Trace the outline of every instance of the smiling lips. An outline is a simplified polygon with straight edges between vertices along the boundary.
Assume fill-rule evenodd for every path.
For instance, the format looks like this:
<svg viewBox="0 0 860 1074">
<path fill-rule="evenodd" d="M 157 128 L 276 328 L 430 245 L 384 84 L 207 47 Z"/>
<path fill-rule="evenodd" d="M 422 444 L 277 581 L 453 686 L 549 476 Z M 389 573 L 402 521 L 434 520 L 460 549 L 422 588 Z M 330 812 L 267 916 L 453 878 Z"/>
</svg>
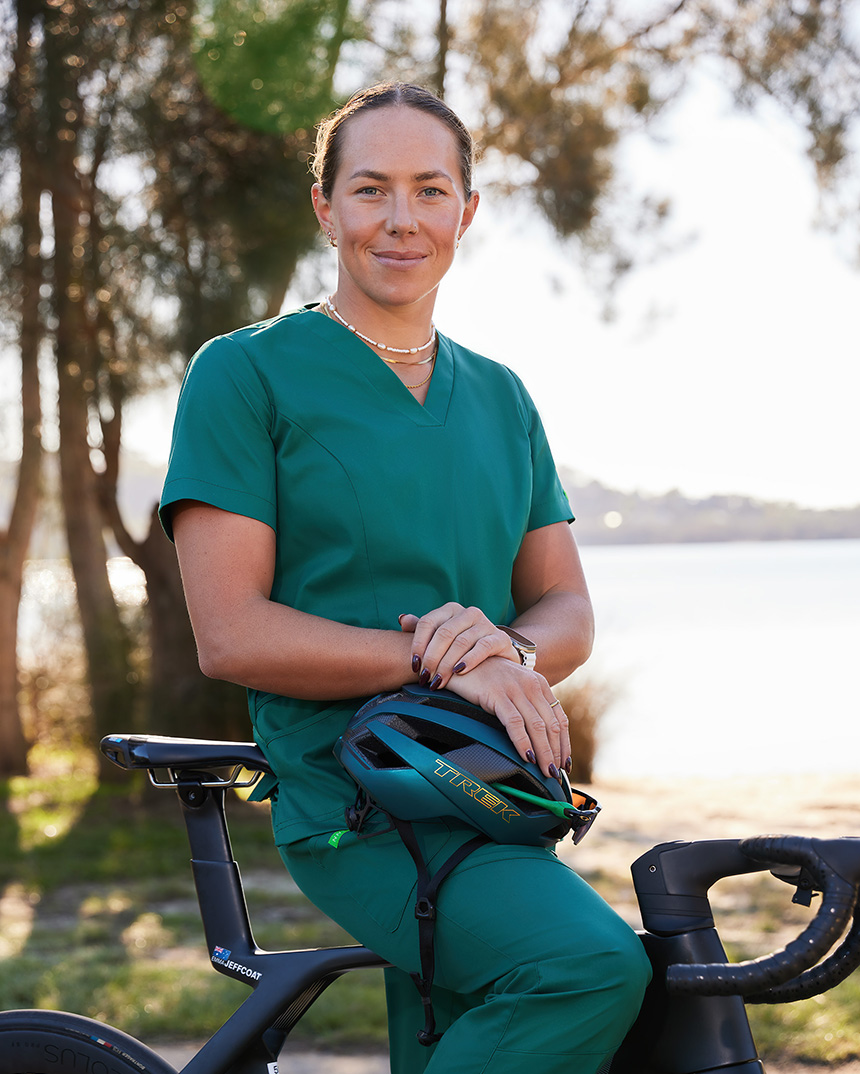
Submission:
<svg viewBox="0 0 860 1074">
<path fill-rule="evenodd" d="M 374 251 L 373 256 L 380 262 L 384 264 L 394 263 L 405 268 L 409 267 L 423 261 L 427 255 L 414 251 L 398 251 L 384 250 L 382 251 Z"/>
</svg>

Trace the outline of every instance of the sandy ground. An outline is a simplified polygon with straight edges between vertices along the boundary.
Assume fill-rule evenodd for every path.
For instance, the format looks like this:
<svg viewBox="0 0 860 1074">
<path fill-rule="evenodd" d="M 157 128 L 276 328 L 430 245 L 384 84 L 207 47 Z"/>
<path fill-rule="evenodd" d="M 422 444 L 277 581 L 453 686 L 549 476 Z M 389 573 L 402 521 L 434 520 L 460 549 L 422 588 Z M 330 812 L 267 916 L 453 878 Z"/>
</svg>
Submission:
<svg viewBox="0 0 860 1074">
<path fill-rule="evenodd" d="M 803 778 L 768 776 L 759 779 L 705 780 L 643 780 L 639 783 L 605 781 L 588 788 L 600 801 L 604 810 L 591 832 L 579 847 L 563 844 L 565 857 L 586 875 L 598 876 L 611 894 L 612 903 L 635 925 L 639 924 L 635 900 L 629 880 L 629 864 L 656 843 L 680 839 L 740 838 L 763 834 L 796 834 L 823 837 L 860 836 L 860 777 L 814 775 Z M 296 1051 L 282 1055 L 281 1074 L 388 1074 L 387 1060 L 380 1056 L 336 1056 Z M 860 1074 L 860 1061 L 834 1066 L 768 1064 L 768 1074 L 823 1074 L 827 1071 L 843 1074 Z M 164 1045 L 154 1048 L 180 1071 L 199 1045 Z M 766 950 L 780 946 L 798 931 L 786 920 L 786 936 L 769 935 Z M 720 922 L 720 900 L 715 889 L 713 902 Z M 790 903 L 791 891 L 785 887 L 786 903 Z M 733 896 L 727 896 L 726 905 L 731 908 Z M 800 911 L 787 910 L 786 919 Z"/>
</svg>

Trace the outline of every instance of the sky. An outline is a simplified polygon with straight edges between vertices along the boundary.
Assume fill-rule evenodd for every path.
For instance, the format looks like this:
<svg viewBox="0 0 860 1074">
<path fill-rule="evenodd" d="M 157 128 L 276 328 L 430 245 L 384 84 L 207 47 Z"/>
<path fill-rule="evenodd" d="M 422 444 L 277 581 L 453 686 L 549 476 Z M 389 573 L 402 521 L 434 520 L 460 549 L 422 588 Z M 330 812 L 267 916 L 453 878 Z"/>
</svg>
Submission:
<svg viewBox="0 0 860 1074">
<path fill-rule="evenodd" d="M 715 83 L 703 83 L 660 125 L 661 143 L 640 139 L 625 155 L 625 169 L 639 187 L 672 197 L 674 235 L 693 237 L 676 250 L 636 269 L 617 296 L 618 318 L 609 324 L 601 317 L 601 299 L 584 281 L 573 250 L 548 241 L 547 229 L 484 202 L 465 242 L 470 249 L 446 283 L 437 308 L 437 324 L 459 340 L 510 365 L 523 377 L 541 412 L 558 462 L 613 486 L 655 492 L 677 487 L 690 496 L 734 492 L 822 507 L 860 504 L 859 339 L 860 270 L 848 261 L 833 235 L 814 228 L 819 199 L 798 131 L 772 109 L 764 115 L 739 117 Z"/>
<path fill-rule="evenodd" d="M 819 204 L 812 169 L 803 152 L 802 133 L 773 106 L 740 116 L 714 76 L 703 75 L 651 132 L 626 143 L 621 160 L 621 177 L 637 190 L 670 197 L 673 210 L 665 238 L 677 248 L 637 267 L 617 292 L 615 319 L 605 320 L 603 296 L 586 278 L 576 247 L 559 242 L 535 211 L 487 194 L 439 295 L 435 321 L 442 332 L 514 369 L 523 378 L 541 413 L 558 464 L 620 489 L 659 493 L 675 488 L 692 497 L 731 492 L 822 508 L 860 504 L 859 340 L 860 272 L 833 235 L 815 227 Z M 129 444 L 160 463 L 165 457 L 172 400 L 161 400 L 129 423 Z M 287 306 L 322 296 L 290 292 Z"/>
</svg>

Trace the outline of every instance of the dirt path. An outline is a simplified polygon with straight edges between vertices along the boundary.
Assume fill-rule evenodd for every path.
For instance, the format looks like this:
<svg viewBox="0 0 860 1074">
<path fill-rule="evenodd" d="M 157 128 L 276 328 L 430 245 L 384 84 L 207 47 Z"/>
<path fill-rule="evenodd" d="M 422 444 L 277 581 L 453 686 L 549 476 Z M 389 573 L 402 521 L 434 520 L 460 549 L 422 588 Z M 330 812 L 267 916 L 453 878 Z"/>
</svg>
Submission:
<svg viewBox="0 0 860 1074">
<path fill-rule="evenodd" d="M 380 1055 L 346 1056 L 299 1051 L 282 1053 L 279 1065 L 281 1074 L 389 1074 L 388 1058 Z M 768 1063 L 765 1074 L 860 1074 L 860 1061 L 839 1065 L 778 1065 Z M 154 1050 L 179 1070 L 189 1061 L 202 1044 L 192 1045 L 158 1045 Z"/>
</svg>

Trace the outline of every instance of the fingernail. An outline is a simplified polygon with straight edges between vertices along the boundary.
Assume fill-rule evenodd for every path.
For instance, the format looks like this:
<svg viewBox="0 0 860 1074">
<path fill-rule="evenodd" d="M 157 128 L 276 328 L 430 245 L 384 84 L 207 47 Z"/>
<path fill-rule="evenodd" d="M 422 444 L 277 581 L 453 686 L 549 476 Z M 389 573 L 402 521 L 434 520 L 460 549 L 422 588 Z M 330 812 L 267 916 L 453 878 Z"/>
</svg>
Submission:
<svg viewBox="0 0 860 1074">
<path fill-rule="evenodd" d="M 560 774 L 559 770 L 554 763 L 550 763 L 548 771 L 550 776 L 557 780 L 560 778 Z"/>
<path fill-rule="evenodd" d="M 569 775 L 572 769 L 572 758 L 568 756 L 564 764 L 564 768 L 567 774 Z"/>
<path fill-rule="evenodd" d="M 453 668 L 454 673 L 459 673 L 464 670 L 466 666 L 465 662 L 461 661 Z"/>
<path fill-rule="evenodd" d="M 430 685 L 430 690 L 436 690 L 440 687 L 442 680 L 441 674 L 437 674 L 433 679 Z"/>
<path fill-rule="evenodd" d="M 430 673 L 428 669 L 424 668 L 421 672 L 419 679 L 419 684 L 423 685 L 427 685 L 430 680 Z"/>
<path fill-rule="evenodd" d="M 412 655 L 412 670 L 415 674 L 419 671 L 421 663 L 420 659 L 418 655 Z"/>
<path fill-rule="evenodd" d="M 530 763 L 535 764 L 536 762 L 536 758 L 535 754 L 533 750 L 529 749 L 526 753 L 526 758 Z"/>
<path fill-rule="evenodd" d="M 402 620 L 407 613 L 401 613 L 398 617 L 398 621 L 401 626 L 402 626 Z"/>
</svg>

